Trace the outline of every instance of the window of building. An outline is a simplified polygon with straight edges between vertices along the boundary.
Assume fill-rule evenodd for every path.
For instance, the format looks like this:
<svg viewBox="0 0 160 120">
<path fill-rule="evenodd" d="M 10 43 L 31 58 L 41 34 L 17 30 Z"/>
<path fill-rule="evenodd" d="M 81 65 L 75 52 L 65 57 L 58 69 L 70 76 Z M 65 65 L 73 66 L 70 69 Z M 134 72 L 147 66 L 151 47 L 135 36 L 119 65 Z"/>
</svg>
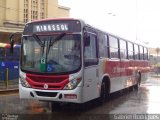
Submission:
<svg viewBox="0 0 160 120">
<path fill-rule="evenodd" d="M 38 1 L 36 0 L 32 0 L 31 5 L 31 20 L 37 19 L 38 17 L 38 11 L 37 13 L 38 9 Z"/>
<path fill-rule="evenodd" d="M 28 13 L 29 15 L 28 10 L 28 3 L 29 1 L 28 0 L 24 0 L 24 13 L 23 17 L 24 15 L 23 21 L 24 19 L 24 23 L 28 22 Z"/>
<path fill-rule="evenodd" d="M 40 9 L 40 18 L 43 19 L 45 18 L 45 13 L 44 15 L 45 9 L 44 10 L 45 5 L 44 0 L 41 0 Z"/>
<path fill-rule="evenodd" d="M 41 12 L 40 18 L 41 17 L 43 20 L 44 16 L 44 12 Z"/>
</svg>

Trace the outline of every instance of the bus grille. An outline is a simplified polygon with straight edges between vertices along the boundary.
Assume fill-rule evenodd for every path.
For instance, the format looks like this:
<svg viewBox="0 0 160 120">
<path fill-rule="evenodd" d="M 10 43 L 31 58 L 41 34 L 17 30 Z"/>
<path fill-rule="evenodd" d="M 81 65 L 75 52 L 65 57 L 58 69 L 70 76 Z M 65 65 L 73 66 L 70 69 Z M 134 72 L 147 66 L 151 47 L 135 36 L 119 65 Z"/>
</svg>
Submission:
<svg viewBox="0 0 160 120">
<path fill-rule="evenodd" d="M 50 76 L 40 75 L 26 74 L 26 79 L 28 83 L 29 83 L 32 88 L 38 89 L 53 90 L 59 90 L 63 89 L 65 85 L 69 82 L 69 75 L 64 75 Z"/>
<path fill-rule="evenodd" d="M 38 96 L 47 97 L 56 97 L 57 96 L 57 92 L 44 92 L 36 91 L 36 93 Z"/>
</svg>

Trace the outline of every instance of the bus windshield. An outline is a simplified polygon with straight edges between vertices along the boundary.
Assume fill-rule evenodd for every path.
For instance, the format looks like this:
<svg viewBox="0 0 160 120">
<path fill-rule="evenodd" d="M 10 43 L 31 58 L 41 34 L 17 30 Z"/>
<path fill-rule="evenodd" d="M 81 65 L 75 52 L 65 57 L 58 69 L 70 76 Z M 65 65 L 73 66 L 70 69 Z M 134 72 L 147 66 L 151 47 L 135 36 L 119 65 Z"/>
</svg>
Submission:
<svg viewBox="0 0 160 120">
<path fill-rule="evenodd" d="M 63 34 L 45 35 L 37 35 L 27 36 L 23 36 L 23 43 L 21 55 L 22 55 L 21 59 L 21 69 L 24 70 L 32 72 L 35 72 L 40 73 L 38 72 L 45 73 L 56 73 L 60 74 L 62 73 L 71 72 L 75 71 L 79 69 L 81 64 L 81 58 L 80 51 L 81 51 L 80 35 L 78 34 L 65 34 L 61 33 Z"/>
</svg>

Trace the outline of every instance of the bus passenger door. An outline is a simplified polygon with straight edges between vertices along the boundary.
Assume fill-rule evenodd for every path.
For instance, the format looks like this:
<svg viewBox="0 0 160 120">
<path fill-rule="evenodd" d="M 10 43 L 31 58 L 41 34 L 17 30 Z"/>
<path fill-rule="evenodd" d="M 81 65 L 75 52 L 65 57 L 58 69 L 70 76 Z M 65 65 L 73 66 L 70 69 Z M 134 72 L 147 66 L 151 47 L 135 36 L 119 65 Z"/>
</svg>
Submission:
<svg viewBox="0 0 160 120">
<path fill-rule="evenodd" d="M 97 46 L 98 48 L 97 41 L 97 35 L 95 33 L 87 32 L 86 36 L 84 38 L 84 77 L 83 75 L 84 81 L 83 97 L 83 101 L 85 102 L 95 98 L 99 95 L 98 86 L 97 88 L 98 84 L 98 53 Z"/>
</svg>

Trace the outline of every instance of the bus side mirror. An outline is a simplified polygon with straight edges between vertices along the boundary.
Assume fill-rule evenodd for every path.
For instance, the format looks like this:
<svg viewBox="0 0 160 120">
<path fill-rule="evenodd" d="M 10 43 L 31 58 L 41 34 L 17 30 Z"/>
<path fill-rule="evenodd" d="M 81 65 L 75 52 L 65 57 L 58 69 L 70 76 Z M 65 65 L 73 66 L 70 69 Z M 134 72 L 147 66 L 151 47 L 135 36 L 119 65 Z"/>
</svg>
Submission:
<svg viewBox="0 0 160 120">
<path fill-rule="evenodd" d="M 14 47 L 13 49 L 14 45 L 14 38 L 13 40 L 14 35 L 13 33 L 10 37 L 10 53 L 13 53 L 14 51 Z"/>
<path fill-rule="evenodd" d="M 11 34 L 9 38 L 10 42 L 10 53 L 13 53 L 14 51 L 14 44 L 15 40 L 17 43 L 19 41 L 20 43 L 20 39 L 22 35 L 22 33 L 17 32 L 12 34 Z"/>
<path fill-rule="evenodd" d="M 85 46 L 89 46 L 90 44 L 90 36 L 86 35 L 84 38 L 84 44 Z"/>
</svg>

